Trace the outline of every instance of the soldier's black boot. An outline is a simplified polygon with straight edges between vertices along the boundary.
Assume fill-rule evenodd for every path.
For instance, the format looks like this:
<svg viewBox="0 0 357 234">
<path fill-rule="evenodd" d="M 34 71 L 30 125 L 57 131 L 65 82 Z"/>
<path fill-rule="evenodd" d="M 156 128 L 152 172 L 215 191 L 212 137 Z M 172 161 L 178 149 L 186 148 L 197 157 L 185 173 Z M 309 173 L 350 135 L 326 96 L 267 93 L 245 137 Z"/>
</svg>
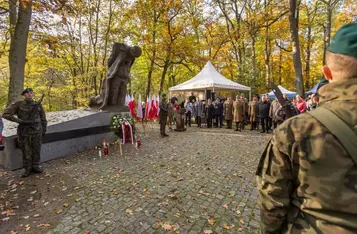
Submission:
<svg viewBox="0 0 357 234">
<path fill-rule="evenodd" d="M 22 178 L 28 177 L 29 176 L 31 171 L 30 168 L 24 168 L 24 171 L 21 175 Z"/>
<path fill-rule="evenodd" d="M 38 166 L 36 165 L 37 166 L 33 166 L 31 171 L 35 173 L 43 173 L 44 170 Z"/>
</svg>

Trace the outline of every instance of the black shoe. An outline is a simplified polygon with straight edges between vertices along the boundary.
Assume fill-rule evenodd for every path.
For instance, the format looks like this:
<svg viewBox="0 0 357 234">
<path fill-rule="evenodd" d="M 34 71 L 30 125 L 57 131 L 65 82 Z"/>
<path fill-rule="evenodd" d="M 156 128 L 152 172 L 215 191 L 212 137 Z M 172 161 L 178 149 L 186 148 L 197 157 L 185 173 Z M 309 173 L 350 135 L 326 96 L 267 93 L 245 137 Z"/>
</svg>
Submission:
<svg viewBox="0 0 357 234">
<path fill-rule="evenodd" d="M 265 133 L 264 129 L 263 131 L 259 132 L 261 133 Z"/>
<path fill-rule="evenodd" d="M 22 178 L 28 177 L 30 174 L 31 170 L 29 169 L 24 169 L 24 171 L 21 175 Z"/>
<path fill-rule="evenodd" d="M 44 170 L 38 166 L 33 166 L 31 170 L 31 172 L 38 173 L 43 173 Z"/>
<path fill-rule="evenodd" d="M 236 131 L 240 131 L 237 129 L 233 130 Z"/>
<path fill-rule="evenodd" d="M 164 137 L 168 137 L 170 135 L 166 134 L 163 134 Z"/>
</svg>

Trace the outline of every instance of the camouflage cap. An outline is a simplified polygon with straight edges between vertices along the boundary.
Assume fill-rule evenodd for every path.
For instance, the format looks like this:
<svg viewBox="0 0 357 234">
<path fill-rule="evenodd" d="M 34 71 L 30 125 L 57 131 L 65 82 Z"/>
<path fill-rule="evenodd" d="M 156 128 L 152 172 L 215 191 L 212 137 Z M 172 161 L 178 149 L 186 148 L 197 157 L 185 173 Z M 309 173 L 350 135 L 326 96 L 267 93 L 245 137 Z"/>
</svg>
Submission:
<svg viewBox="0 0 357 234">
<path fill-rule="evenodd" d="M 166 96 L 165 92 L 164 94 L 161 95 L 164 99 Z"/>
<path fill-rule="evenodd" d="M 21 94 L 22 95 L 24 95 L 26 93 L 33 92 L 33 89 L 31 88 L 26 88 L 26 90 L 25 88 Z"/>
<path fill-rule="evenodd" d="M 343 25 L 336 33 L 332 39 L 328 51 L 335 53 L 349 56 L 357 58 L 357 23 L 351 23 L 349 24 Z"/>
</svg>

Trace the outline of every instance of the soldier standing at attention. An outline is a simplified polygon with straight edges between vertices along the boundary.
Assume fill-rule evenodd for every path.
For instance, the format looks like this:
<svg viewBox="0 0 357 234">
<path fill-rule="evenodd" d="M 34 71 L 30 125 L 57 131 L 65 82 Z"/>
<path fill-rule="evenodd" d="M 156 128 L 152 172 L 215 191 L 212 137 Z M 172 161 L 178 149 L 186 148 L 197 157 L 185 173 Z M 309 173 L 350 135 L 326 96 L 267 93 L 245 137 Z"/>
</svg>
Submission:
<svg viewBox="0 0 357 234">
<path fill-rule="evenodd" d="M 167 123 L 168 112 L 168 108 L 169 108 L 168 104 L 166 100 L 166 94 L 162 94 L 162 100 L 160 102 L 159 106 L 160 110 L 159 114 L 160 122 L 160 129 L 161 137 L 165 137 L 168 136 L 165 132 L 166 123 Z"/>
<path fill-rule="evenodd" d="M 225 101 L 224 106 L 224 117 L 227 123 L 227 129 L 232 129 L 233 112 L 233 102 L 229 96 L 228 99 Z"/>
<path fill-rule="evenodd" d="M 21 93 L 24 97 L 24 101 L 19 101 L 12 104 L 4 111 L 3 118 L 8 120 L 19 124 L 17 131 L 19 139 L 19 146 L 22 152 L 23 156 L 23 163 L 24 171 L 21 177 L 26 177 L 30 175 L 31 172 L 38 173 L 42 173 L 43 169 L 39 167 L 42 139 L 46 132 L 47 128 L 47 122 L 46 118 L 45 113 L 41 104 L 37 105 L 38 103 L 33 100 L 34 94 L 32 88 L 27 88 Z M 34 115 L 33 120 L 29 118 L 34 111 Z M 37 111 L 33 109 L 37 107 Z"/>
<path fill-rule="evenodd" d="M 318 234 L 348 234 L 357 233 L 357 101 L 357 23 L 353 23 L 342 26 L 333 38 L 326 54 L 326 65 L 322 68 L 325 78 L 330 82 L 317 90 L 320 97 L 320 105 L 316 110 L 288 119 L 276 129 L 260 161 L 257 172 L 257 177 L 261 218 L 263 226 L 262 233 L 287 234 L 299 233 Z"/>
</svg>

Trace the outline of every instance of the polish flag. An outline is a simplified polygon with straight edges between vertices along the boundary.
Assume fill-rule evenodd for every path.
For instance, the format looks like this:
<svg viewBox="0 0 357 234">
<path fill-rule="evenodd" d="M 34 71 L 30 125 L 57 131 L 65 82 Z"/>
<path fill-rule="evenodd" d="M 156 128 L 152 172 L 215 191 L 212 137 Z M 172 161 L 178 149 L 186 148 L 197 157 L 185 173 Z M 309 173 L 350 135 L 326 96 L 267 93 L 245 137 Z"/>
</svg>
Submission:
<svg viewBox="0 0 357 234">
<path fill-rule="evenodd" d="M 130 98 L 130 96 L 128 96 L 129 99 L 128 106 L 130 110 L 131 114 L 134 119 L 135 115 L 135 107 L 136 105 L 135 100 L 133 94 Z"/>
<path fill-rule="evenodd" d="M 149 95 L 147 98 L 146 106 L 145 115 L 147 119 L 152 119 L 150 118 L 151 104 L 151 99 Z"/>
</svg>

